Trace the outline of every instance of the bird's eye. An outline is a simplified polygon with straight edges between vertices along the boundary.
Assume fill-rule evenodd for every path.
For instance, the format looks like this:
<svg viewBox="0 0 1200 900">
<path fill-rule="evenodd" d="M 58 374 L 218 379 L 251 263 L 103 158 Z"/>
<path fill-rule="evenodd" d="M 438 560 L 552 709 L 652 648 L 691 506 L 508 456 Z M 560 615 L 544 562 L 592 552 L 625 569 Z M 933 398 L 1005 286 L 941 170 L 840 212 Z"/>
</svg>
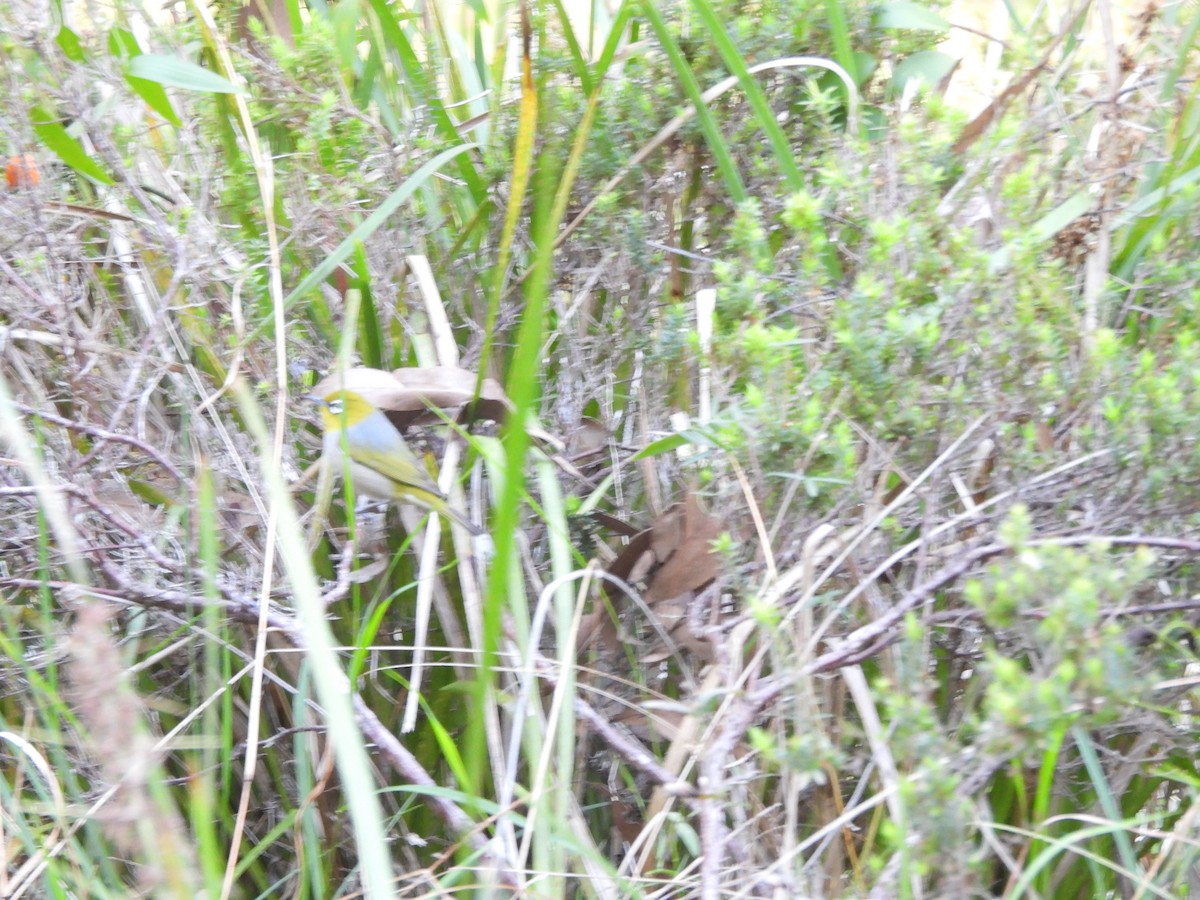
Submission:
<svg viewBox="0 0 1200 900">
<path fill-rule="evenodd" d="M 327 407 L 330 414 L 334 416 L 340 416 L 343 409 L 343 401 L 339 398 L 335 398 L 327 401 Z"/>
</svg>

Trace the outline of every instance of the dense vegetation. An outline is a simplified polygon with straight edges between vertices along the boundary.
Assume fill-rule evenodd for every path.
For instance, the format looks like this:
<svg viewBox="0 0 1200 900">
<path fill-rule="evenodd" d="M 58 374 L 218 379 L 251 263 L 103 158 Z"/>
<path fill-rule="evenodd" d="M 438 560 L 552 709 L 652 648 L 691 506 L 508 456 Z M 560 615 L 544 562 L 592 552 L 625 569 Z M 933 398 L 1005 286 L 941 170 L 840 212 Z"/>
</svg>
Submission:
<svg viewBox="0 0 1200 900">
<path fill-rule="evenodd" d="M 540 897 L 1182 897 L 1196 894 L 1196 559 L 1200 546 L 1200 111 L 1196 15 L 1174 3 L 1113 27 L 1110 7 L 1011 7 L 1005 34 L 969 67 L 936 49 L 958 13 L 896 0 L 563 4 L 278 0 L 245 8 L 0 5 L 1 124 L 8 190 L 0 196 L 0 665 L 4 897 L 517 895 Z M 417 427 L 409 438 L 459 475 L 456 499 L 491 531 L 486 543 L 416 511 L 357 504 L 306 474 L 321 452 L 314 410 L 301 399 L 324 372 L 349 367 L 460 366 L 504 385 L 503 413 Z M 997 86 L 982 113 L 946 99 L 961 84 Z"/>
</svg>

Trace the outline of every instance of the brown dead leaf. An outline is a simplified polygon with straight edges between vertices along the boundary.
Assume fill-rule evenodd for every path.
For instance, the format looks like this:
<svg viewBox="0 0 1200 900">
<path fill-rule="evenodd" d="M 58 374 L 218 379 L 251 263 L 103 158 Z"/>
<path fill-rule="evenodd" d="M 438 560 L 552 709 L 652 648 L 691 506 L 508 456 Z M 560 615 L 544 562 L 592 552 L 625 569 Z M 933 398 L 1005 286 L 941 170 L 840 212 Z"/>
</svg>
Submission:
<svg viewBox="0 0 1200 900">
<path fill-rule="evenodd" d="M 630 584 L 646 583 L 643 599 L 651 615 L 656 617 L 661 628 L 676 644 L 686 647 L 707 660 L 711 655 L 711 647 L 705 633 L 710 617 L 696 607 L 704 590 L 714 582 L 720 573 L 720 560 L 712 553 L 711 544 L 723 531 L 722 523 L 704 512 L 693 495 L 685 501 L 673 505 L 649 528 L 634 537 L 609 567 L 609 572 Z M 661 648 L 643 658 L 650 662 L 665 658 L 673 648 Z M 598 636 L 601 641 L 616 640 L 615 629 L 603 629 Z M 606 588 L 615 600 L 619 595 L 614 585 Z"/>
<path fill-rule="evenodd" d="M 652 529 L 651 550 L 662 563 L 661 569 L 654 573 L 645 593 L 645 600 L 652 608 L 657 603 L 680 596 L 688 592 L 698 592 L 712 582 L 720 573 L 720 563 L 711 551 L 711 542 L 720 536 L 723 530 L 720 522 L 704 513 L 695 497 L 689 497 L 685 503 L 673 505 Z"/>
<path fill-rule="evenodd" d="M 514 407 L 499 383 L 491 378 L 483 378 L 478 399 L 475 395 L 476 375 L 468 370 L 446 366 L 414 368 L 396 368 L 392 374 L 408 393 L 408 411 L 427 414 L 429 418 L 422 420 L 422 424 L 432 424 L 440 419 L 429 411 L 431 406 L 441 409 L 461 424 L 468 424 L 479 420 L 505 421 Z"/>
<path fill-rule="evenodd" d="M 630 584 L 641 580 L 658 562 L 651 553 L 651 546 L 653 526 L 640 532 L 633 536 L 608 568 L 609 573 Z M 621 593 L 616 587 L 606 582 L 606 589 L 610 595 L 616 597 Z M 646 561 L 642 562 L 644 556 Z"/>
<path fill-rule="evenodd" d="M 674 504 L 650 527 L 633 537 L 607 570 L 628 583 L 647 580 L 645 600 L 649 604 L 690 591 L 698 591 L 715 579 L 720 571 L 719 562 L 711 553 L 709 543 L 720 535 L 723 529 L 720 522 L 704 513 L 695 497 L 689 497 L 685 502 Z"/>
<path fill-rule="evenodd" d="M 582 416 L 574 429 L 567 437 L 566 446 L 567 452 L 570 458 L 578 463 L 607 451 L 611 438 L 609 430 L 598 420 L 590 416 Z"/>
<path fill-rule="evenodd" d="M 638 528 L 631 523 L 619 517 L 601 510 L 594 510 L 589 514 L 591 519 L 615 535 L 625 537 L 634 537 L 640 533 Z"/>
<path fill-rule="evenodd" d="M 499 385 L 494 379 L 484 379 L 480 398 L 475 402 L 475 374 L 463 369 L 440 367 L 402 368 L 392 372 L 366 367 L 351 368 L 342 373 L 334 372 L 322 379 L 311 392 L 318 397 L 339 389 L 352 391 L 386 413 L 398 428 L 441 423 L 444 417 L 464 424 L 483 419 L 503 422 L 513 407 Z"/>
<path fill-rule="evenodd" d="M 384 412 L 400 431 L 416 426 L 437 425 L 448 419 L 464 426 L 487 420 L 504 423 L 514 408 L 500 384 L 492 378 L 483 378 L 479 397 L 475 395 L 476 375 L 468 370 L 447 366 L 399 368 L 391 372 L 367 367 L 354 367 L 342 373 L 332 372 L 319 382 L 310 393 L 320 397 L 339 389 L 353 391 Z M 551 453 L 561 452 L 562 443 L 546 432 L 534 421 L 526 426 L 527 434 Z"/>
</svg>

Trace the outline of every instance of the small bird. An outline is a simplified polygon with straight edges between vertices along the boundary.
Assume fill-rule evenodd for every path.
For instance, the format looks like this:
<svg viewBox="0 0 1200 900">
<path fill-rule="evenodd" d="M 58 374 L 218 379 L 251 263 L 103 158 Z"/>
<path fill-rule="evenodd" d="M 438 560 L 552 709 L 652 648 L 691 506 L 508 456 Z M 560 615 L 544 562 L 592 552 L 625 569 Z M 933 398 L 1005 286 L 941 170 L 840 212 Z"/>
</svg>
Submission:
<svg viewBox="0 0 1200 900">
<path fill-rule="evenodd" d="M 359 394 L 334 384 L 327 391 L 308 396 L 320 406 L 324 436 L 323 453 L 335 473 L 344 473 L 349 456 L 348 470 L 355 490 L 361 495 L 380 500 L 412 503 L 453 519 L 474 534 L 482 533 L 465 514 L 452 507 L 425 470 L 400 433 L 383 412 Z"/>
</svg>

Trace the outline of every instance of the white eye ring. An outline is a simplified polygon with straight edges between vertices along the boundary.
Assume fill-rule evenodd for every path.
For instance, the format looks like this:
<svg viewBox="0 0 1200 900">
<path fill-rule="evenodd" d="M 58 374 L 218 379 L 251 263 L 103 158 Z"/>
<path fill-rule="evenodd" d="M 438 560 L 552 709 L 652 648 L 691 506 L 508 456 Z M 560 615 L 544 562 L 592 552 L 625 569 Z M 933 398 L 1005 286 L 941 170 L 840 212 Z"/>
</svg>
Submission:
<svg viewBox="0 0 1200 900">
<path fill-rule="evenodd" d="M 339 398 L 335 398 L 327 401 L 327 406 L 329 413 L 335 416 L 340 416 L 343 410 L 343 401 Z"/>
</svg>

